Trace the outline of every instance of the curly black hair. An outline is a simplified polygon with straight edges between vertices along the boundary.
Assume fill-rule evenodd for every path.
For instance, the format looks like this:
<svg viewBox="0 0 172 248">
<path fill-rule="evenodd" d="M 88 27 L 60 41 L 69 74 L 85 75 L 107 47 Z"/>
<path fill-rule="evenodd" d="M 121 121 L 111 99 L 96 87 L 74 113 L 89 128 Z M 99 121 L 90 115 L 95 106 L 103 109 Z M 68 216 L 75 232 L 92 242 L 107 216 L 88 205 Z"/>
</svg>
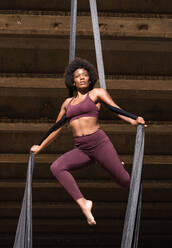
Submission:
<svg viewBox="0 0 172 248">
<path fill-rule="evenodd" d="M 75 91 L 76 91 L 76 87 L 73 86 L 74 80 L 74 73 L 76 70 L 81 68 L 86 70 L 88 73 L 89 77 L 91 84 L 90 82 L 89 90 L 91 90 L 93 89 L 98 77 L 97 75 L 97 71 L 95 67 L 91 63 L 84 59 L 77 57 L 72 61 L 71 61 L 67 68 L 66 68 L 64 76 L 65 78 L 65 83 L 68 89 L 69 89 L 70 95 L 72 95 L 72 92 Z"/>
</svg>

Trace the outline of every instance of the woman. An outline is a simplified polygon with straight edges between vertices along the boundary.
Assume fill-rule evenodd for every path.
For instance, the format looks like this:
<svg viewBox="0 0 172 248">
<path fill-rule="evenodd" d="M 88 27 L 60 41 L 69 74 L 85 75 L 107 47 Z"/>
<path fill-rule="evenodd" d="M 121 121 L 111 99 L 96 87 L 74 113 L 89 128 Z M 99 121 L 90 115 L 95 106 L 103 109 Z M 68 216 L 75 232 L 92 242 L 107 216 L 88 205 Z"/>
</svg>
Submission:
<svg viewBox="0 0 172 248">
<path fill-rule="evenodd" d="M 132 125 L 145 124 L 144 118 L 140 117 L 133 118 L 136 117 L 131 114 L 124 116 L 127 112 L 121 110 L 117 104 L 112 99 L 105 89 L 101 88 L 93 88 L 97 80 L 97 73 L 95 67 L 87 61 L 79 58 L 77 58 L 71 62 L 67 68 L 65 74 L 65 83 L 68 88 L 76 91 L 75 97 L 67 98 L 62 105 L 61 109 L 56 121 L 57 123 L 65 114 L 69 121 L 69 124 L 72 130 L 74 138 L 74 149 L 60 156 L 51 166 L 51 170 L 53 174 L 58 180 L 59 182 L 79 205 L 83 213 L 87 217 L 88 224 L 95 226 L 96 222 L 91 212 L 93 203 L 85 198 L 80 191 L 73 177 L 69 171 L 72 170 L 81 168 L 87 165 L 94 159 L 100 163 L 105 169 L 109 171 L 119 185 L 129 188 L 130 183 L 130 176 L 121 163 L 115 150 L 111 142 L 104 132 L 100 128 L 98 122 L 98 116 L 101 104 L 103 102 L 113 110 L 113 108 L 121 111 L 124 115 L 118 114 L 119 117 Z M 39 145 L 35 145 L 31 147 L 31 152 L 38 153 L 50 143 L 59 133 L 62 128 L 61 126 L 58 130 L 54 131 Z"/>
</svg>

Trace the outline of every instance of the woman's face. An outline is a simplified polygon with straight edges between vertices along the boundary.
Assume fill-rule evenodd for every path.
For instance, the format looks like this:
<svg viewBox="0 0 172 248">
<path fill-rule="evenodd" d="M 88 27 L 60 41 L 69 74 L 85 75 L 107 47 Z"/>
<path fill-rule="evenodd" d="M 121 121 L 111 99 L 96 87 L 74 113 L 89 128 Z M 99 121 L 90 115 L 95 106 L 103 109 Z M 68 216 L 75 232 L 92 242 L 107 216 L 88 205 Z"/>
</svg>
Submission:
<svg viewBox="0 0 172 248">
<path fill-rule="evenodd" d="M 74 87 L 75 85 L 77 89 L 84 89 L 88 88 L 90 83 L 89 78 L 89 76 L 87 70 L 83 69 L 84 68 L 81 68 L 77 69 L 74 73 Z"/>
</svg>

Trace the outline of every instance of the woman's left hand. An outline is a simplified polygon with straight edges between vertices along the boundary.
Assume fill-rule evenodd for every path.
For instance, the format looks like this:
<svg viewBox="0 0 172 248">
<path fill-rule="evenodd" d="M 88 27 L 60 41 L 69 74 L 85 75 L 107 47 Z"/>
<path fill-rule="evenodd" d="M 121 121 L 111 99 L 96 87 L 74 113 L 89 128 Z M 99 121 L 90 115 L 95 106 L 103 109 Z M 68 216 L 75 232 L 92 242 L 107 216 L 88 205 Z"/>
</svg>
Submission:
<svg viewBox="0 0 172 248">
<path fill-rule="evenodd" d="M 146 127 L 148 126 L 146 125 L 145 124 L 145 120 L 141 117 L 139 115 L 139 118 L 138 116 L 136 120 L 133 120 L 132 118 L 131 124 L 134 125 L 138 125 L 139 124 L 145 125 L 145 128 Z"/>
</svg>

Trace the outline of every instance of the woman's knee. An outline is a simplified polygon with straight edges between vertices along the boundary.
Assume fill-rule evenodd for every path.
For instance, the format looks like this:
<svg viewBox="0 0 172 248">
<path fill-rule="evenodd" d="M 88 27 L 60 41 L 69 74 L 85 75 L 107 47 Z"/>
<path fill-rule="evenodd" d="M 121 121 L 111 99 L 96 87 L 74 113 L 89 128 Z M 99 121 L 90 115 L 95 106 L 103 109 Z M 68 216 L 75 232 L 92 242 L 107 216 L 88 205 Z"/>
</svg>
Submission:
<svg viewBox="0 0 172 248">
<path fill-rule="evenodd" d="M 63 162 L 62 164 L 62 159 L 59 158 L 51 164 L 50 169 L 53 175 L 57 177 L 59 175 L 63 168 L 62 169 Z"/>
<path fill-rule="evenodd" d="M 130 186 L 130 182 L 131 180 L 129 174 L 127 173 L 123 179 L 121 183 L 121 186 L 125 188 L 128 188 L 129 190 Z"/>
</svg>

